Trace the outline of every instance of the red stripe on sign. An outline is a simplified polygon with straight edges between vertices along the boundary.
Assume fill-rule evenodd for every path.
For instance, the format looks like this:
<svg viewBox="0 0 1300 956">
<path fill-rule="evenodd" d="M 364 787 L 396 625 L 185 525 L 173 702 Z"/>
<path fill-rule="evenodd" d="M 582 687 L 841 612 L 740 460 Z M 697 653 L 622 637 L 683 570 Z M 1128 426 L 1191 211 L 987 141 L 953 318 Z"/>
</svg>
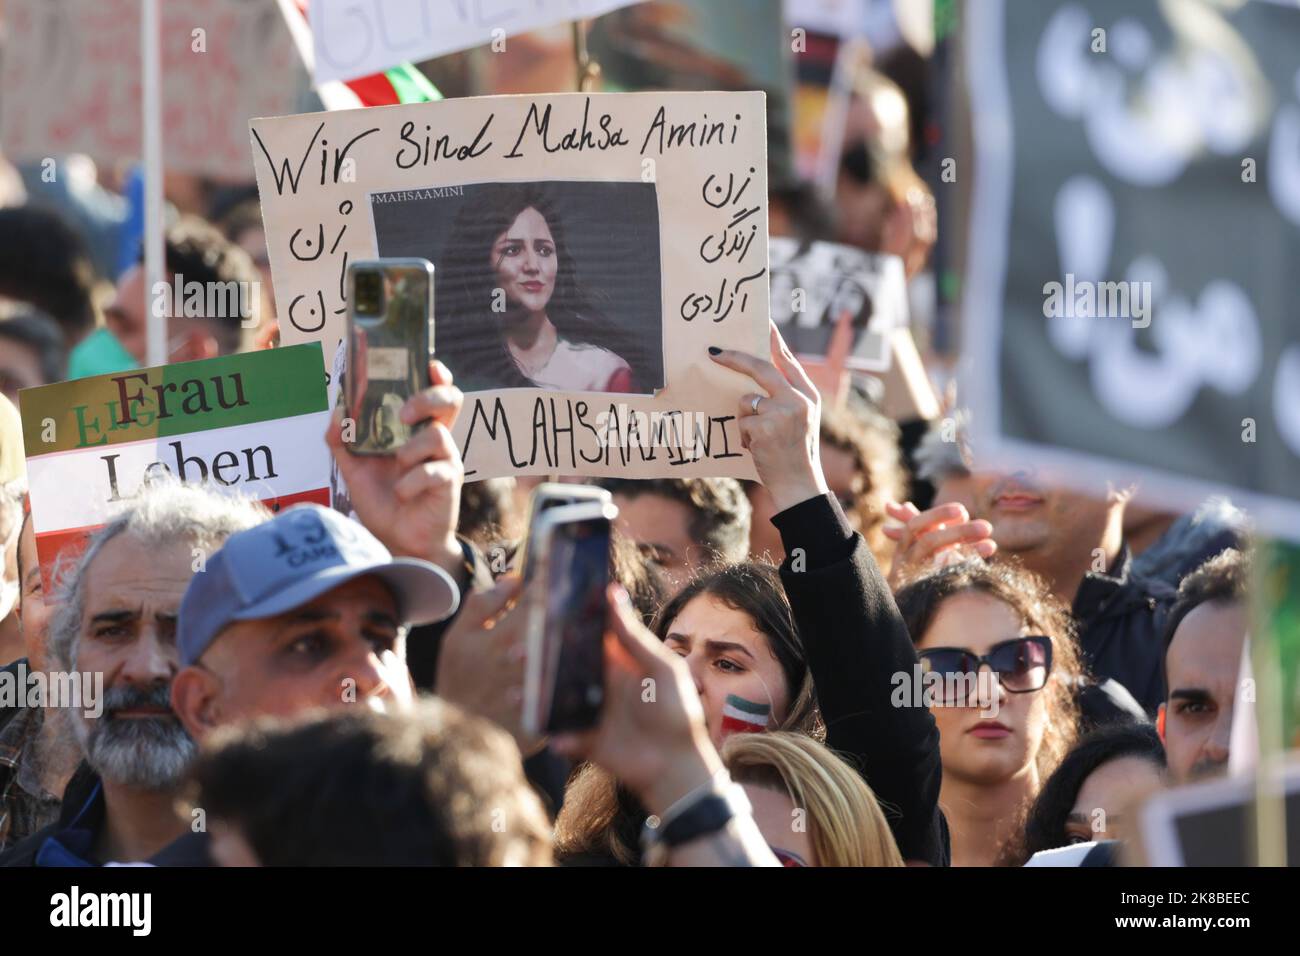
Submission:
<svg viewBox="0 0 1300 956">
<path fill-rule="evenodd" d="M 328 488 L 320 488 L 269 499 L 263 499 L 262 503 L 276 513 L 285 508 L 302 503 L 315 503 L 326 507 L 330 507 L 330 492 Z"/>
<path fill-rule="evenodd" d="M 379 73 L 349 81 L 346 84 L 359 98 L 364 105 L 368 107 L 399 104 L 401 101 L 392 83 L 385 73 Z"/>
<path fill-rule="evenodd" d="M 89 538 L 95 527 L 62 530 L 43 533 L 36 533 L 35 538 L 42 579 L 43 598 L 46 604 L 55 604 L 56 588 L 53 573 L 56 561 L 62 553 L 67 555 L 67 567 L 72 566 L 83 551 Z"/>
<path fill-rule="evenodd" d="M 54 603 L 56 584 L 53 573 L 60 558 L 66 554 L 66 568 L 71 568 L 85 548 L 88 540 L 101 525 L 36 533 L 35 537 L 42 578 L 42 586 L 46 603 Z M 330 493 L 328 488 L 319 488 L 268 499 L 262 499 L 261 503 L 275 513 L 292 506 L 303 503 L 312 503 L 330 507 Z"/>
</svg>

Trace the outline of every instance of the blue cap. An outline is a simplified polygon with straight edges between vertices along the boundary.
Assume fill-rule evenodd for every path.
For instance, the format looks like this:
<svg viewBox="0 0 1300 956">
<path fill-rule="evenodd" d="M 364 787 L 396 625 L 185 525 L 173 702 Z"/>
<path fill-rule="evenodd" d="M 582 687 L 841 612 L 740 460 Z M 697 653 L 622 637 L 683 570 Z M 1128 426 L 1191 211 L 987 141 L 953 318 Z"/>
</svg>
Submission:
<svg viewBox="0 0 1300 956">
<path fill-rule="evenodd" d="M 230 536 L 222 547 L 192 579 L 182 599 L 177 626 L 177 642 L 182 667 L 198 660 L 220 632 L 233 622 L 266 618 L 293 610 L 358 577 L 372 575 L 382 580 L 393 591 L 403 623 L 422 624 L 443 620 L 455 612 L 461 595 L 450 575 L 427 561 L 394 557 L 365 527 L 333 510 L 314 504 L 303 504 L 286 509 L 270 521 Z"/>
</svg>

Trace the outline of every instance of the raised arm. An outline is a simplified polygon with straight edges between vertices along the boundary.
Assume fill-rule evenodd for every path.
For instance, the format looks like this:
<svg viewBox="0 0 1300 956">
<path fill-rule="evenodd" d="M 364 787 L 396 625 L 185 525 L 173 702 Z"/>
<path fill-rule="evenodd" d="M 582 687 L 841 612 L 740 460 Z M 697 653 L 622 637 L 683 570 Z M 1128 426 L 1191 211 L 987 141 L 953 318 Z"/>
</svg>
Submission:
<svg viewBox="0 0 1300 956">
<path fill-rule="evenodd" d="M 752 393 L 741 400 L 740 431 L 762 481 L 772 495 L 779 512 L 772 519 L 782 537 L 787 556 L 780 573 L 805 650 L 827 734 L 827 744 L 856 765 L 883 805 L 904 859 L 938 865 L 948 863 L 947 830 L 938 807 L 941 773 L 938 731 L 930 712 L 910 695 L 897 695 L 900 674 L 907 688 L 916 680 L 918 658 L 889 588 L 864 540 L 850 526 L 826 487 L 819 460 L 820 396 L 773 326 L 771 363 L 738 352 L 720 351 L 713 360 L 748 376 L 766 393 Z"/>
</svg>

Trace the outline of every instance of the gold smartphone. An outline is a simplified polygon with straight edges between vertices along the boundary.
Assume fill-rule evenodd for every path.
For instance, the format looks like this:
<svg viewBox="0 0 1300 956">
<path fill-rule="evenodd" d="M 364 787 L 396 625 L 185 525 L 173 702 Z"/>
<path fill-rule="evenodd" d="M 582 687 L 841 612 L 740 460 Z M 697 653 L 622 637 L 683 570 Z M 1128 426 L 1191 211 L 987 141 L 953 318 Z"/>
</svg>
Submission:
<svg viewBox="0 0 1300 956">
<path fill-rule="evenodd" d="M 430 386 L 429 364 L 434 355 L 434 267 L 428 260 L 416 258 L 394 258 L 352 262 L 348 269 L 347 355 L 344 376 L 345 410 L 348 421 L 344 422 L 344 437 L 352 454 L 383 455 L 393 454 L 421 425 L 412 426 L 402 423 L 398 413 L 408 398 Z"/>
</svg>

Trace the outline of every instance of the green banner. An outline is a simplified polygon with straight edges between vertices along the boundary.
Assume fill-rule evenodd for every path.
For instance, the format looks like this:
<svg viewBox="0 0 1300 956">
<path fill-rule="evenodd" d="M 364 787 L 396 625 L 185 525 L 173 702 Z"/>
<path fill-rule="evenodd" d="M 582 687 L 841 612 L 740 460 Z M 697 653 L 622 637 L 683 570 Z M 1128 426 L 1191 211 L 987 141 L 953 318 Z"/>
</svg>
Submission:
<svg viewBox="0 0 1300 956">
<path fill-rule="evenodd" d="M 22 390 L 19 395 L 26 457 L 167 437 L 297 416 L 327 410 L 322 354 L 319 342 L 283 348 L 121 372 Z"/>
</svg>

